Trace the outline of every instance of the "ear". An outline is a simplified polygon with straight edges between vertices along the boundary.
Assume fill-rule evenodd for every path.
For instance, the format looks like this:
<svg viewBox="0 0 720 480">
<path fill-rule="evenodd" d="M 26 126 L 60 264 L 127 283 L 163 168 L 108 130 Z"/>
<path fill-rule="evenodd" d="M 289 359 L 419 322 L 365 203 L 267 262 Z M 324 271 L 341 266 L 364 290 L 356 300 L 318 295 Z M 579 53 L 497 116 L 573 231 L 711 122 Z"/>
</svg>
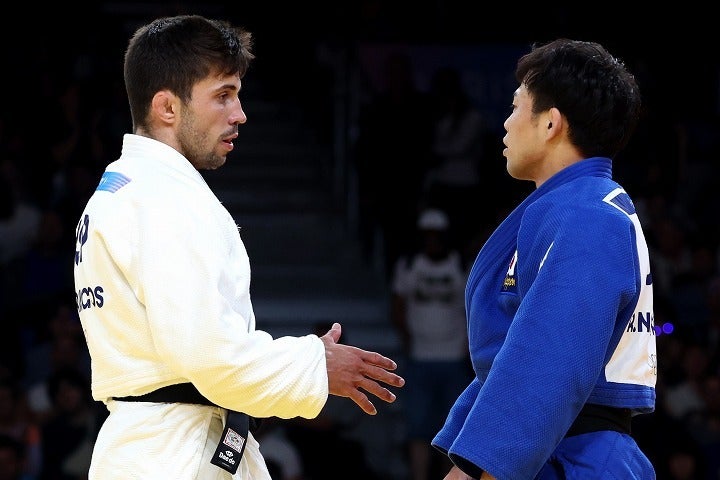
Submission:
<svg viewBox="0 0 720 480">
<path fill-rule="evenodd" d="M 547 138 L 553 138 L 558 135 L 564 128 L 564 119 L 561 113 L 556 107 L 553 107 L 548 110 L 546 117 L 547 119 Z"/>
<path fill-rule="evenodd" d="M 151 116 L 158 122 L 166 124 L 175 122 L 179 109 L 179 98 L 168 90 L 161 90 L 156 93 L 152 99 Z"/>
</svg>

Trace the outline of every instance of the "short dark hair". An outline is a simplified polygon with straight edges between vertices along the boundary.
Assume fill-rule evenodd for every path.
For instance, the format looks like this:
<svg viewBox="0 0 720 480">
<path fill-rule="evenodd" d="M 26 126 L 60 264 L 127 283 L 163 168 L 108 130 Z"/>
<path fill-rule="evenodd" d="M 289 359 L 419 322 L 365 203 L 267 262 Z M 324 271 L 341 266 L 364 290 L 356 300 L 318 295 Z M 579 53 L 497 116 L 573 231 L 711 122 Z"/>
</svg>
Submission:
<svg viewBox="0 0 720 480">
<path fill-rule="evenodd" d="M 254 57 L 252 50 L 252 34 L 241 27 L 233 27 L 227 21 L 208 19 L 199 15 L 179 15 L 179 16 L 159 18 L 137 29 L 129 41 L 124 60 L 124 80 L 134 129 L 146 126 L 147 115 L 154 95 L 160 90 L 168 89 L 186 102 L 190 100 L 194 84 L 213 73 L 226 74 L 238 74 L 242 79 Z"/>
<path fill-rule="evenodd" d="M 534 44 L 529 52 L 518 60 L 515 75 L 518 82 L 524 84 L 533 100 L 533 113 L 539 113 L 555 106 L 568 120 L 570 141 L 587 157 L 602 156 L 613 158 L 626 146 L 638 123 L 641 107 L 641 96 L 635 78 L 622 62 L 611 54 L 599 43 L 561 38 L 542 45 Z"/>
</svg>

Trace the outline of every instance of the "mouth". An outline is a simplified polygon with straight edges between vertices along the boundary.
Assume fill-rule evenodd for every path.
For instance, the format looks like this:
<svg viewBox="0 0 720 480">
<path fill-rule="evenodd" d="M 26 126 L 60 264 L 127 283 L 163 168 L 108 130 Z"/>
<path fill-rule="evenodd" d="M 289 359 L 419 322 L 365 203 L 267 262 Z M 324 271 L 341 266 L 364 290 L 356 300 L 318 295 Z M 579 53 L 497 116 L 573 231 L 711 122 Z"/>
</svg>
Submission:
<svg viewBox="0 0 720 480">
<path fill-rule="evenodd" d="M 227 137 L 226 137 L 221 140 L 222 142 L 228 150 L 229 151 L 231 151 L 234 147 L 233 140 L 234 140 L 238 137 L 237 133 Z"/>
</svg>

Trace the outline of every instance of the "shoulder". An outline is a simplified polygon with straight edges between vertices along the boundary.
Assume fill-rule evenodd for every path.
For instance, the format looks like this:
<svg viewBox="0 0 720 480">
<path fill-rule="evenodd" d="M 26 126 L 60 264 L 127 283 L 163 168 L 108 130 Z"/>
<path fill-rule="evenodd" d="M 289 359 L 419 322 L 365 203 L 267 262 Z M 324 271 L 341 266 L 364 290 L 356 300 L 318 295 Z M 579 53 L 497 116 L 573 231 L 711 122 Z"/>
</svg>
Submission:
<svg viewBox="0 0 720 480">
<path fill-rule="evenodd" d="M 579 240 L 584 238 L 588 241 L 614 235 L 626 235 L 634 226 L 633 218 L 636 214 L 632 199 L 622 187 L 610 179 L 583 178 L 568 183 L 544 195 L 528 207 L 522 221 L 521 231 L 542 233 L 556 235 L 564 232 Z"/>
<path fill-rule="evenodd" d="M 528 213 L 533 214 L 544 212 L 565 212 L 569 214 L 574 214 L 594 212 L 598 214 L 624 211 L 627 216 L 636 212 L 631 198 L 621 185 L 611 179 L 592 177 L 582 177 L 564 184 L 544 194 L 526 208 Z"/>
<path fill-rule="evenodd" d="M 108 222 L 121 225 L 153 225 L 164 230 L 185 230 L 188 226 L 187 219 L 192 218 L 195 224 L 212 211 L 209 207 L 214 197 L 207 187 L 183 177 L 171 175 L 160 166 L 152 163 L 144 164 L 140 159 L 122 159 L 110 164 L 102 175 L 95 192 L 89 202 L 87 211 L 97 217 L 101 216 Z"/>
</svg>

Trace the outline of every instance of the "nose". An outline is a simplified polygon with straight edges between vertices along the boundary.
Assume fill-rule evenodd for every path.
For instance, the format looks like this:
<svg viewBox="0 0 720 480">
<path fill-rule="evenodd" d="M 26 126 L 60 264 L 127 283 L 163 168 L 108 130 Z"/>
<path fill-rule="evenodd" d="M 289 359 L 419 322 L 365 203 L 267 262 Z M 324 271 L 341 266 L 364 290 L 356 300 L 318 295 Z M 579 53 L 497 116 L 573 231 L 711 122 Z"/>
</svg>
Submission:
<svg viewBox="0 0 720 480">
<path fill-rule="evenodd" d="M 245 124 L 247 120 L 247 117 L 243 109 L 240 101 L 238 99 L 237 105 L 232 114 L 230 118 L 230 123 L 234 125 L 239 124 Z"/>
</svg>

